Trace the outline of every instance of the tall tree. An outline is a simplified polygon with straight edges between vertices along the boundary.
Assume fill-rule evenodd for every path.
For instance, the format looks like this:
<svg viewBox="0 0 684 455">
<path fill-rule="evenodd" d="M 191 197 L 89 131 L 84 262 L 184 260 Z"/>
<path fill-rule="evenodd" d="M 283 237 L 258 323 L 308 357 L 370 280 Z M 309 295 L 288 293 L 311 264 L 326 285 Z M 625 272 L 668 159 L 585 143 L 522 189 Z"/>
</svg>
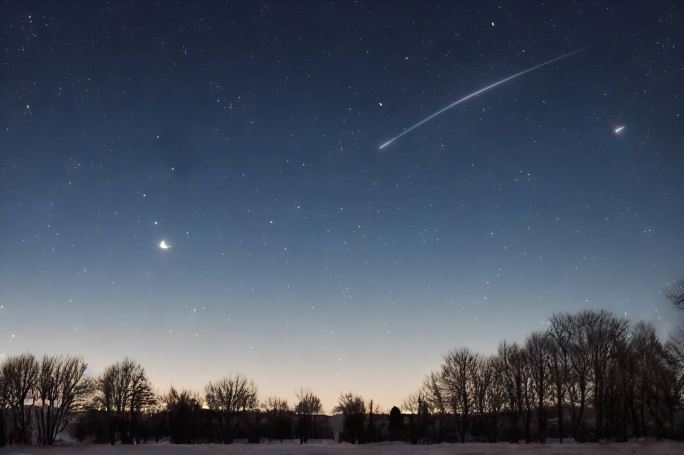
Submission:
<svg viewBox="0 0 684 455">
<path fill-rule="evenodd" d="M 500 344 L 497 357 L 498 361 L 498 368 L 501 373 L 509 404 L 511 435 L 511 442 L 519 443 L 519 423 L 522 417 L 527 440 L 529 441 L 529 407 L 530 403 L 529 394 L 529 370 L 527 366 L 523 349 L 516 343 L 509 344 L 505 342 Z"/>
<path fill-rule="evenodd" d="M 469 418 L 473 401 L 473 381 L 478 360 L 478 356 L 467 348 L 462 348 L 450 352 L 445 358 L 442 367 L 442 380 L 455 418 L 460 415 L 460 419 L 457 425 L 461 442 L 464 443 L 466 439 L 466 435 L 469 429 Z"/>
<path fill-rule="evenodd" d="M 580 442 L 584 442 L 584 420 L 586 404 L 589 391 L 589 379 L 591 364 L 591 358 L 589 349 L 589 342 L 585 325 L 589 322 L 585 316 L 579 314 L 577 315 L 566 315 L 565 319 L 565 323 L 570 334 L 570 338 L 568 346 L 571 361 L 572 369 L 570 392 L 572 404 L 573 428 L 573 433 L 574 439 Z"/>
<path fill-rule="evenodd" d="M 347 441 L 353 444 L 364 442 L 364 424 L 366 412 L 365 402 L 361 396 L 356 395 L 351 392 L 347 392 L 340 395 L 338 399 L 338 403 L 333 412 L 343 415 L 344 419 L 343 424 L 344 431 L 343 438 Z"/>
<path fill-rule="evenodd" d="M 7 445 L 7 436 L 6 419 L 5 412 L 8 405 L 7 397 L 7 393 L 6 382 L 2 373 L 2 368 L 0 365 L 0 447 L 3 447 Z"/>
<path fill-rule="evenodd" d="M 141 413 L 155 402 L 154 396 L 151 385 L 142 366 L 133 360 L 127 358 L 106 368 L 102 374 L 96 381 L 96 396 L 95 403 L 108 417 L 109 440 L 113 446 L 118 439 L 125 444 L 139 442 L 140 438 L 139 418 Z"/>
<path fill-rule="evenodd" d="M 492 356 L 487 360 L 488 366 L 486 367 L 491 369 L 492 375 L 490 384 L 485 391 L 485 401 L 489 419 L 487 420 L 488 424 L 489 442 L 498 442 L 499 424 L 499 417 L 506 402 L 506 388 L 502 372 L 499 370 L 500 362 L 497 356 Z"/>
<path fill-rule="evenodd" d="M 393 406 L 390 411 L 389 416 L 389 437 L 391 441 L 396 441 L 401 439 L 401 436 L 403 424 L 403 416 L 400 409 L 396 406 Z"/>
<path fill-rule="evenodd" d="M 281 440 L 290 438 L 292 429 L 292 412 L 286 399 L 275 397 L 270 397 L 261 405 L 266 415 L 266 436 L 270 439 L 279 439 Z"/>
<path fill-rule="evenodd" d="M 608 397 L 608 372 L 618 353 L 621 345 L 625 342 L 628 329 L 628 324 L 626 320 L 620 319 L 605 311 L 586 311 L 579 314 L 580 319 L 585 320 L 582 325 L 589 347 L 594 411 L 596 415 L 596 434 L 598 439 L 602 438 L 604 430 L 604 420 Z"/>
<path fill-rule="evenodd" d="M 550 380 L 552 385 L 553 394 L 557 412 L 557 429 L 560 442 L 563 443 L 564 433 L 564 409 L 569 388 L 571 369 L 569 353 L 569 347 L 570 331 L 567 325 L 565 316 L 561 314 L 555 314 L 551 317 L 548 335 L 550 340 L 549 347 L 550 358 L 549 363 Z"/>
<path fill-rule="evenodd" d="M 12 423 L 10 443 L 31 444 L 31 416 L 26 405 L 27 399 L 32 398 L 32 392 L 38 375 L 39 367 L 38 363 L 32 354 L 22 354 L 17 356 L 12 356 L 5 359 L 0 368 L 0 373 L 3 380 L 4 401 L 10 406 Z"/>
<path fill-rule="evenodd" d="M 298 416 L 298 431 L 300 439 L 300 444 L 306 443 L 310 437 L 316 438 L 316 416 L 322 413 L 323 409 L 320 398 L 311 391 L 301 388 L 296 394 L 297 400 L 294 411 Z"/>
<path fill-rule="evenodd" d="M 171 441 L 176 444 L 191 444 L 196 442 L 199 438 L 201 421 L 202 405 L 201 398 L 196 394 L 186 390 L 178 391 L 171 386 L 169 393 L 163 396 L 160 401 L 164 404 L 167 415 Z"/>
<path fill-rule="evenodd" d="M 473 379 L 473 390 L 474 400 L 480 423 L 483 427 L 487 425 L 487 418 L 493 411 L 488 400 L 490 394 L 489 390 L 493 385 L 495 378 L 495 365 L 492 358 L 478 357 L 474 368 Z"/>
<path fill-rule="evenodd" d="M 42 445 L 50 445 L 54 443 L 58 434 L 63 431 L 68 423 L 70 414 L 81 406 L 86 398 L 93 390 L 93 382 L 84 375 L 88 365 L 81 359 L 76 357 L 60 356 L 45 356 L 41 360 L 34 388 L 34 395 L 37 401 L 37 416 L 36 420 L 39 440 Z"/>
<path fill-rule="evenodd" d="M 256 409 L 258 404 L 257 393 L 257 389 L 253 382 L 240 374 L 234 374 L 222 378 L 215 382 L 209 382 L 205 388 L 205 397 L 206 403 L 209 409 L 215 412 L 219 420 L 219 428 L 224 443 L 232 443 L 236 426 L 236 417 L 244 414 L 248 411 Z"/>
<path fill-rule="evenodd" d="M 431 372 L 424 380 L 422 388 L 422 392 L 428 409 L 433 416 L 432 420 L 434 429 L 433 433 L 437 442 L 441 442 L 445 439 L 445 435 L 447 428 L 447 415 L 449 404 L 447 401 L 443 383 L 440 372 Z"/>
<path fill-rule="evenodd" d="M 402 409 L 408 414 L 409 420 L 409 440 L 411 444 L 416 444 L 425 437 L 425 435 L 430 415 L 430 406 L 423 389 L 419 389 L 417 392 L 410 394 L 402 404 Z"/>
<path fill-rule="evenodd" d="M 525 346 L 525 353 L 529 368 L 538 414 L 537 420 L 538 428 L 538 436 L 539 442 L 545 443 L 545 426 L 546 420 L 544 411 L 545 407 L 546 390 L 548 386 L 550 343 L 549 337 L 545 333 L 539 332 L 534 332 L 526 339 Z"/>
</svg>

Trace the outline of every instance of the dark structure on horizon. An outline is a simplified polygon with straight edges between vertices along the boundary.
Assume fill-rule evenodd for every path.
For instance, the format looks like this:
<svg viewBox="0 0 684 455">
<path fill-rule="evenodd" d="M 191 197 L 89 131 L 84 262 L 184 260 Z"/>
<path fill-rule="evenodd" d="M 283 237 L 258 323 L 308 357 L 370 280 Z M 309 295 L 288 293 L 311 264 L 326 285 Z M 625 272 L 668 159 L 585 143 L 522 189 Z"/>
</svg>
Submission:
<svg viewBox="0 0 684 455">
<path fill-rule="evenodd" d="M 394 406 L 388 414 L 352 392 L 342 393 L 331 417 L 325 416 L 319 398 L 311 391 L 300 390 L 293 408 L 283 399 L 271 396 L 260 402 L 256 384 L 238 373 L 207 383 L 204 395 L 172 389 L 165 395 L 156 396 L 142 366 L 129 358 L 113 364 L 95 379 L 85 376 L 87 364 L 77 357 L 45 356 L 40 360 L 28 353 L 3 359 L 0 369 L 0 444 L 53 444 L 65 430 L 78 440 L 96 443 L 129 444 L 165 440 L 181 444 L 249 442 L 298 438 L 302 444 L 312 439 L 336 439 L 353 443 L 399 440 L 414 443 L 482 441 L 546 442 L 549 437 L 563 441 L 570 438 L 580 442 L 602 440 L 625 441 L 631 438 L 684 438 L 684 338 L 681 327 L 662 343 L 652 325 L 642 322 L 633 324 L 608 312 L 587 310 L 577 314 L 553 314 L 547 330 L 533 333 L 522 344 L 502 342 L 496 355 L 483 356 L 463 347 L 449 352 L 439 368 L 426 376 L 423 386 L 404 401 L 402 410 Z"/>
</svg>

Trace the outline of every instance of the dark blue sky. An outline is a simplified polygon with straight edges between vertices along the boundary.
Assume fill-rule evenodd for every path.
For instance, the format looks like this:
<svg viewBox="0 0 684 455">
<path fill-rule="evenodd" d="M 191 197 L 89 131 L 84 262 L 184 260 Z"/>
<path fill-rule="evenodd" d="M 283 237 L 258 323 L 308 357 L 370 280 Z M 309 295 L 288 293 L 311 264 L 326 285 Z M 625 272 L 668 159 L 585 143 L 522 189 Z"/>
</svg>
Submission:
<svg viewBox="0 0 684 455">
<path fill-rule="evenodd" d="M 159 388 L 173 384 L 195 388 L 229 371 L 241 371 L 261 385 L 263 392 L 289 395 L 302 384 L 314 388 L 329 408 L 340 391 L 352 389 L 387 406 L 398 403 L 446 351 L 459 343 L 488 353 L 503 339 L 520 339 L 556 312 L 601 307 L 633 319 L 653 320 L 664 333 L 676 316 L 661 294 L 666 284 L 684 275 L 684 19 L 680 2 L 89 2 L 1 2 L 0 21 L 0 352 L 63 352 L 85 354 L 94 373 L 127 354 L 142 362 Z M 379 152 L 377 146 L 448 103 L 511 74 L 591 43 L 595 47 L 504 84 L 452 109 Z M 157 247 L 162 239 L 173 246 L 166 251 Z"/>
</svg>

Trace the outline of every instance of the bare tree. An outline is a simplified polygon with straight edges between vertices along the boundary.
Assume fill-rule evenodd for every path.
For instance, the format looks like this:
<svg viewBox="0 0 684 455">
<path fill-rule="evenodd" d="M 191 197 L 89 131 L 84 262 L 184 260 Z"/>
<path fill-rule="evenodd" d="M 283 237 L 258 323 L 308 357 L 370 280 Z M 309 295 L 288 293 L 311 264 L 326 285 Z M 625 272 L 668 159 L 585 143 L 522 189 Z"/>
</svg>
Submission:
<svg viewBox="0 0 684 455">
<path fill-rule="evenodd" d="M 486 399 L 488 390 L 493 380 L 494 374 L 493 364 L 489 358 L 478 357 L 476 363 L 473 376 L 473 389 L 474 397 L 477 408 L 477 412 L 482 416 L 487 412 L 487 403 Z"/>
<path fill-rule="evenodd" d="M 591 367 L 591 373 L 594 411 L 596 415 L 596 428 L 597 438 L 601 439 L 604 429 L 604 418 L 607 401 L 608 372 L 612 363 L 615 359 L 620 345 L 625 342 L 628 329 L 627 321 L 620 319 L 605 311 L 586 311 L 579 314 L 580 318 L 584 320 L 582 326 L 588 343 Z"/>
<path fill-rule="evenodd" d="M 31 394 L 38 375 L 38 363 L 32 354 L 23 354 L 16 356 L 8 357 L 2 364 L 0 371 L 3 381 L 4 401 L 9 405 L 12 416 L 12 428 L 10 442 L 23 444 L 27 444 L 31 443 L 31 416 L 27 408 L 26 403 L 27 399 L 32 398 Z"/>
<path fill-rule="evenodd" d="M 583 424 L 584 414 L 589 387 L 589 379 L 591 364 L 591 358 L 589 350 L 589 341 L 587 335 L 587 331 L 583 328 L 588 322 L 586 317 L 581 314 L 577 315 L 566 315 L 566 319 L 565 323 L 570 333 L 570 341 L 568 346 L 572 367 L 571 384 L 569 389 L 572 403 L 573 431 L 574 439 L 580 442 L 584 441 L 584 428 Z"/>
<path fill-rule="evenodd" d="M 566 323 L 567 319 L 564 315 L 558 314 L 554 314 L 550 320 L 550 327 L 548 332 L 550 341 L 549 348 L 550 357 L 549 364 L 550 380 L 552 384 L 553 393 L 557 412 L 557 425 L 560 442 L 563 443 L 564 431 L 563 421 L 564 419 L 564 408 L 570 385 L 570 379 L 571 369 L 569 351 L 570 330 Z"/>
<path fill-rule="evenodd" d="M 529 408 L 530 404 L 529 393 L 529 371 L 526 364 L 524 352 L 517 343 L 510 344 L 503 342 L 499 347 L 497 358 L 498 358 L 498 368 L 501 373 L 503 382 L 509 402 L 509 409 L 511 420 L 511 442 L 518 442 L 519 438 L 519 420 L 524 416 L 523 420 L 527 438 L 529 441 Z"/>
<path fill-rule="evenodd" d="M 233 374 L 225 377 L 215 382 L 209 382 L 205 389 L 205 397 L 208 408 L 215 412 L 219 419 L 219 427 L 222 434 L 224 443 L 232 443 L 236 424 L 235 420 L 236 416 L 247 413 L 247 411 L 256 409 L 258 404 L 257 395 L 257 389 L 253 382 L 240 374 Z"/>
<path fill-rule="evenodd" d="M 448 404 L 442 382 L 440 373 L 436 372 L 431 372 L 424 380 L 422 388 L 422 392 L 427 406 L 430 412 L 434 416 L 433 420 L 434 434 L 438 442 L 442 442 L 445 438 L 446 422 L 447 418 Z"/>
<path fill-rule="evenodd" d="M 684 401 L 684 324 L 679 324 L 669 336 L 664 348 L 667 354 L 669 366 L 672 373 L 672 377 L 673 381 L 671 394 L 674 405 L 681 405 Z M 671 424 L 671 431 L 675 431 L 672 423 L 673 417 L 672 412 L 670 416 Z"/>
<path fill-rule="evenodd" d="M 374 403 L 373 399 L 370 399 L 368 407 L 368 414 L 366 434 L 367 436 L 367 442 L 374 442 L 376 439 L 375 416 L 382 412 L 378 405 Z"/>
<path fill-rule="evenodd" d="M 487 426 L 486 417 L 491 411 L 488 400 L 488 396 L 489 390 L 492 385 L 495 378 L 495 366 L 491 358 L 478 357 L 474 368 L 473 377 L 473 388 L 474 400 L 478 414 L 479 420 L 483 426 Z"/>
<path fill-rule="evenodd" d="M 492 376 L 489 387 L 485 389 L 485 398 L 486 408 L 489 415 L 489 420 L 488 424 L 489 430 L 489 442 L 498 442 L 499 416 L 506 402 L 506 389 L 502 372 L 498 369 L 500 362 L 497 356 L 493 356 L 488 359 L 486 368 L 490 368 Z"/>
<path fill-rule="evenodd" d="M 296 395 L 298 401 L 294 410 L 298 417 L 298 431 L 300 438 L 300 444 L 306 443 L 310 436 L 316 439 L 316 416 L 322 413 L 323 409 L 320 398 L 310 391 L 300 388 Z"/>
<path fill-rule="evenodd" d="M 323 409 L 320 398 L 310 391 L 302 388 L 300 391 L 296 392 L 296 396 L 298 401 L 295 407 L 295 412 L 301 414 L 307 414 L 312 415 L 321 414 L 323 411 Z"/>
<path fill-rule="evenodd" d="M 200 416 L 202 408 L 202 400 L 197 394 L 186 390 L 178 391 L 171 386 L 169 393 L 163 396 L 159 401 L 163 403 L 167 412 L 170 434 L 172 442 L 178 444 L 189 444 L 195 442 L 199 438 L 200 428 Z"/>
<path fill-rule="evenodd" d="M 684 324 L 680 324 L 670 333 L 665 347 L 668 352 L 673 363 L 673 368 L 677 375 L 679 394 L 680 400 L 684 401 Z"/>
<path fill-rule="evenodd" d="M 643 436 L 647 436 L 649 427 L 654 428 L 656 438 L 665 437 L 667 426 L 672 434 L 674 427 L 674 413 L 677 406 L 681 401 L 681 370 L 676 358 L 672 355 L 672 338 L 665 346 L 660 342 L 653 324 L 640 322 L 636 325 L 630 338 L 630 354 L 634 361 L 631 373 L 635 380 L 635 403 L 636 413 L 639 417 L 635 422 L 635 431 L 639 431 L 639 426 Z"/>
<path fill-rule="evenodd" d="M 417 392 L 409 394 L 407 398 L 402 402 L 401 408 L 406 412 L 410 414 L 417 415 L 423 411 L 424 409 L 428 409 L 429 404 L 423 389 L 419 389 Z"/>
<path fill-rule="evenodd" d="M 263 408 L 265 412 L 273 413 L 284 412 L 289 412 L 290 408 L 287 399 L 280 398 L 276 396 L 272 396 L 267 398 L 262 404 L 262 408 Z"/>
<path fill-rule="evenodd" d="M 262 403 L 262 407 L 266 415 L 266 431 L 268 439 L 278 439 L 282 440 L 291 436 L 292 412 L 286 399 L 274 396 L 268 398 Z"/>
<path fill-rule="evenodd" d="M 4 377 L 2 373 L 2 366 L 0 366 L 0 447 L 4 447 L 7 443 L 6 413 L 6 409 L 8 406 L 8 398 L 6 382 Z"/>
<path fill-rule="evenodd" d="M 459 429 L 460 440 L 464 443 L 469 427 L 469 418 L 471 409 L 473 402 L 473 382 L 475 370 L 478 360 L 478 356 L 467 348 L 463 348 L 453 351 L 446 356 L 442 368 L 442 380 L 455 418 L 460 415 L 460 421 L 456 422 Z"/>
<path fill-rule="evenodd" d="M 138 440 L 138 417 L 145 408 L 155 402 L 151 385 L 142 366 L 133 360 L 127 358 L 106 368 L 96 382 L 96 396 L 95 403 L 102 410 L 106 412 L 109 418 L 109 427 L 110 443 L 114 445 L 118 437 L 123 443 L 132 443 Z"/>
<path fill-rule="evenodd" d="M 538 424 L 538 437 L 540 442 L 545 443 L 545 426 L 546 420 L 544 411 L 545 405 L 546 390 L 548 386 L 549 366 L 549 351 L 550 341 L 548 336 L 544 333 L 538 332 L 534 332 L 526 339 L 525 348 L 526 359 L 528 363 L 533 387 L 534 395 L 537 401 L 536 405 L 538 412 L 537 422 Z"/>
<path fill-rule="evenodd" d="M 357 443 L 363 440 L 363 433 L 366 410 L 365 402 L 361 396 L 356 395 L 351 392 L 347 392 L 340 395 L 338 399 L 338 404 L 333 410 L 334 413 L 342 414 L 344 417 L 344 439 L 352 443 Z"/>
<path fill-rule="evenodd" d="M 52 356 L 45 355 L 41 361 L 34 388 L 34 395 L 39 404 L 37 408 L 37 424 L 39 441 L 43 445 L 53 445 L 57 435 L 67 426 L 69 415 L 80 406 L 93 389 L 92 381 L 85 376 L 87 365 L 82 359 L 74 357 Z"/>
<path fill-rule="evenodd" d="M 429 401 L 427 400 L 425 390 L 421 388 L 416 392 L 410 394 L 403 402 L 401 406 L 404 411 L 408 414 L 409 420 L 409 439 L 412 444 L 417 444 L 420 440 L 424 438 L 428 422 L 430 411 Z"/>
</svg>

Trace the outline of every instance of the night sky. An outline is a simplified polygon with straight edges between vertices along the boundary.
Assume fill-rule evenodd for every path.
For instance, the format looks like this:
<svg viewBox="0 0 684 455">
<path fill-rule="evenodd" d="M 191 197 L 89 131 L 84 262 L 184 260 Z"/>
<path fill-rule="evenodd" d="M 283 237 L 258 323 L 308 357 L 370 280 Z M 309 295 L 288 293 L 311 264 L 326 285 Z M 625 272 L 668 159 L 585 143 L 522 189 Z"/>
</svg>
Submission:
<svg viewBox="0 0 684 455">
<path fill-rule="evenodd" d="M 414 390 L 447 350 L 462 344 L 487 354 L 503 339 L 520 340 L 530 331 L 545 327 L 551 313 L 601 307 L 634 320 L 652 320 L 664 335 L 677 317 L 662 290 L 684 274 L 684 9 L 682 2 L 291 2 L 1 2 L 0 11 L 0 350 L 3 356 L 27 351 L 84 355 L 93 374 L 127 355 L 141 362 L 160 391 L 172 384 L 200 391 L 207 381 L 237 371 L 255 380 L 263 395 L 277 394 L 293 399 L 295 389 L 305 385 L 320 395 L 328 412 L 339 393 L 350 389 L 389 408 Z M 497 80 L 586 45 L 595 46 L 527 74 L 462 103 L 379 151 L 378 146 L 442 107 Z"/>
</svg>

